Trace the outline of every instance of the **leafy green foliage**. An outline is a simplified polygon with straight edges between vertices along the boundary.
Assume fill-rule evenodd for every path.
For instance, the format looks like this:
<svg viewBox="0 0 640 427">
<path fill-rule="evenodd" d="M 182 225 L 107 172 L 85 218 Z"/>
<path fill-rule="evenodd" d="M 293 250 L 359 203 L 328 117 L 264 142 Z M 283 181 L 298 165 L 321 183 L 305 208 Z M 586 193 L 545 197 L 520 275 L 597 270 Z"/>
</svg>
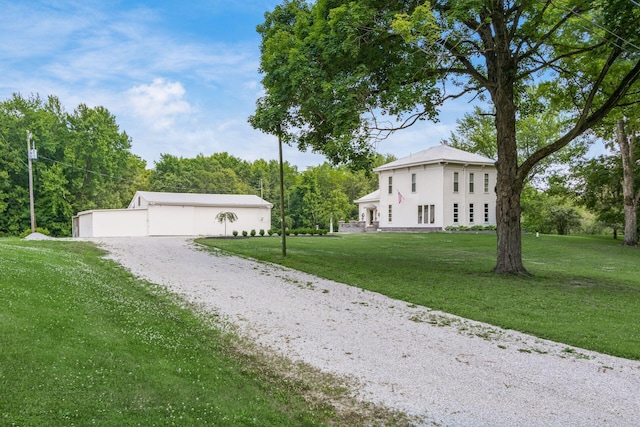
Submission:
<svg viewBox="0 0 640 427">
<path fill-rule="evenodd" d="M 624 227 L 623 199 L 621 186 L 622 174 L 622 168 L 621 159 L 617 156 L 600 156 L 582 162 L 574 168 L 575 184 L 575 190 L 582 204 L 595 213 L 598 220 L 615 230 Z"/>
<path fill-rule="evenodd" d="M 529 232 L 537 232 L 547 234 L 556 233 L 560 235 L 565 235 L 574 232 L 582 232 L 583 218 L 582 214 L 578 208 L 578 204 L 573 198 L 566 195 L 554 194 L 554 190 L 541 191 L 531 186 L 527 186 L 522 194 L 523 218 L 522 223 L 523 229 Z"/>
<path fill-rule="evenodd" d="M 226 230 L 227 222 L 233 223 L 234 222 L 238 219 L 237 215 L 233 212 L 227 211 L 223 212 L 221 212 L 217 214 L 215 219 L 220 223 L 224 223 L 224 228 L 225 232 L 224 234 L 226 237 Z"/>
<path fill-rule="evenodd" d="M 46 100 L 36 97 L 25 99 L 16 94 L 10 99 L 0 103 L 0 222 L 0 235 L 17 235 L 30 225 L 27 169 L 25 160 L 27 156 L 26 139 L 27 130 L 33 135 L 32 139 L 38 151 L 38 160 L 33 162 L 35 210 L 37 224 L 48 229 L 56 236 L 67 236 L 71 234 L 71 217 L 77 212 L 99 208 L 120 208 L 127 205 L 133 193 L 145 184 L 145 163 L 130 152 L 130 140 L 126 133 L 120 131 L 114 117 L 103 107 L 90 108 L 81 104 L 71 113 L 65 112 L 58 99 L 52 96 Z"/>
<path fill-rule="evenodd" d="M 173 155 L 163 154 L 150 175 L 150 187 L 155 191 L 182 192 L 190 193 L 195 192 L 215 194 L 248 194 L 254 188 L 249 175 L 250 165 L 246 162 L 224 153 L 209 156 L 199 155 L 194 158 L 179 158 Z"/>
</svg>

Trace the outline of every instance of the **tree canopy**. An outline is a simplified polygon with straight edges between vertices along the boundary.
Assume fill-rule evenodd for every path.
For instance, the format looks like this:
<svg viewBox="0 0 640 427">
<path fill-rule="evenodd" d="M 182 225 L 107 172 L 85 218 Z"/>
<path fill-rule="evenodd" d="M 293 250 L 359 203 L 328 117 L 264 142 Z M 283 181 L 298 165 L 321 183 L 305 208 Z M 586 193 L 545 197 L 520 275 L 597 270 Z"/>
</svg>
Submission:
<svg viewBox="0 0 640 427">
<path fill-rule="evenodd" d="M 255 114 L 249 119 L 253 126 L 281 137 L 287 142 L 323 153 L 332 161 L 348 163 L 356 167 L 368 167 L 375 140 L 425 119 L 436 120 L 439 107 L 446 101 L 469 95 L 485 99 L 493 106 L 498 176 L 497 189 L 498 254 L 495 272 L 526 274 L 522 263 L 520 225 L 520 196 L 528 176 L 538 163 L 596 125 L 622 103 L 637 102 L 640 71 L 640 37 L 635 24 L 640 21 L 640 8 L 631 6 L 627 1 L 548 0 L 543 1 L 499 0 L 469 0 L 420 2 L 361 0 L 354 1 L 320 0 L 311 4 L 301 0 L 286 1 L 267 14 L 257 31 L 262 35 L 261 58 L 265 96 L 258 100 Z M 551 99 L 566 116 L 565 126 L 557 137 L 534 149 L 524 159 L 518 156 L 516 124 L 528 86 L 546 84 Z"/>
<path fill-rule="evenodd" d="M 39 227 L 45 228 L 53 235 L 62 236 L 71 235 L 71 217 L 80 211 L 98 208 L 120 208 L 126 205 L 138 186 L 145 185 L 145 162 L 130 152 L 131 144 L 127 134 L 120 131 L 114 117 L 103 107 L 90 108 L 82 103 L 71 114 L 65 111 L 56 97 L 51 96 L 44 100 L 36 96 L 26 99 L 17 94 L 0 104 L 0 234 L 19 234 L 30 227 L 29 207 L 26 136 L 27 129 L 31 134 L 38 153 L 38 160 L 33 164 L 36 221 Z"/>
</svg>

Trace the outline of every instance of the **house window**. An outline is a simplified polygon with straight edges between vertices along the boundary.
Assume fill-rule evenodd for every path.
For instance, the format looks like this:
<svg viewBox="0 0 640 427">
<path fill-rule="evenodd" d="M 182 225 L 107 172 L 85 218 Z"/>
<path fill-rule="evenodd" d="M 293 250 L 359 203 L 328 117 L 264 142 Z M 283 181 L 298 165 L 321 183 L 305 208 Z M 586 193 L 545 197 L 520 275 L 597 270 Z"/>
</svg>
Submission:
<svg viewBox="0 0 640 427">
<path fill-rule="evenodd" d="M 416 174 L 412 174 L 411 177 L 411 192 L 414 193 L 416 192 Z"/>
<path fill-rule="evenodd" d="M 435 205 L 419 205 L 418 208 L 418 224 L 425 224 L 429 223 L 433 224 L 435 221 Z"/>
<path fill-rule="evenodd" d="M 490 204 L 486 203 L 484 205 L 484 222 L 487 223 L 489 222 L 489 205 Z"/>
<path fill-rule="evenodd" d="M 388 206 L 388 222 L 391 223 L 392 221 L 392 206 L 390 203 Z"/>
<path fill-rule="evenodd" d="M 458 172 L 454 172 L 453 175 L 453 189 L 454 193 L 457 193 L 459 190 L 459 174 Z"/>
<path fill-rule="evenodd" d="M 458 203 L 454 203 L 453 206 L 453 221 L 454 223 L 458 223 L 459 221 L 458 213 L 459 211 L 459 207 Z"/>
<path fill-rule="evenodd" d="M 392 176 L 389 176 L 388 179 L 388 194 L 392 194 L 393 193 Z"/>
<path fill-rule="evenodd" d="M 490 174 L 486 173 L 484 175 L 484 193 L 488 193 L 489 191 L 489 175 Z"/>
<path fill-rule="evenodd" d="M 474 222 L 474 206 L 473 204 L 469 204 L 469 222 L 472 223 Z"/>
<path fill-rule="evenodd" d="M 469 176 L 469 193 L 474 193 L 474 173 L 470 173 Z"/>
</svg>

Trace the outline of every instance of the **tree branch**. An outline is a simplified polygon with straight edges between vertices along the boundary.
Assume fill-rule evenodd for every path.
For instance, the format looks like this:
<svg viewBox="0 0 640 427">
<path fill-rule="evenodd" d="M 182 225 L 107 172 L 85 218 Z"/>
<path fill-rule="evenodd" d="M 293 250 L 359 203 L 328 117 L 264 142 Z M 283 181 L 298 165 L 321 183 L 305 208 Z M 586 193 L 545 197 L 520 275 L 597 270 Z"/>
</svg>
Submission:
<svg viewBox="0 0 640 427">
<path fill-rule="evenodd" d="M 618 55 L 620 51 L 611 54 L 606 64 L 591 90 L 586 103 L 575 126 L 564 135 L 553 143 L 538 150 L 534 153 L 518 168 L 517 179 L 524 181 L 532 168 L 541 160 L 549 155 L 554 153 L 565 146 L 574 139 L 598 123 L 610 112 L 617 107 L 619 103 L 626 95 L 630 88 L 640 77 L 640 60 L 635 65 L 620 81 L 616 88 L 608 99 L 595 111 L 588 116 L 588 112 L 591 107 L 596 94 L 605 76 L 613 61 Z"/>
<path fill-rule="evenodd" d="M 455 46 L 448 41 L 446 39 L 444 42 L 444 47 L 463 65 L 465 70 L 465 74 L 467 74 L 481 83 L 481 85 L 485 87 L 490 87 L 491 83 L 485 76 L 476 69 L 468 58 L 464 55 L 458 52 Z"/>
<path fill-rule="evenodd" d="M 533 61 L 538 62 L 540 65 L 527 71 L 517 75 L 516 79 L 520 79 L 534 74 L 548 67 L 551 68 L 555 68 L 558 61 L 569 58 L 595 50 L 607 43 L 603 41 L 595 45 L 586 47 L 579 49 L 571 51 L 548 60 L 543 58 L 539 58 L 539 61 L 535 61 L 532 56 L 528 57 Z"/>
<path fill-rule="evenodd" d="M 545 34 L 538 38 L 536 43 L 526 52 L 520 56 L 516 56 L 517 60 L 520 61 L 525 59 L 533 55 L 534 53 L 539 52 L 541 46 L 562 26 L 568 21 L 572 14 L 572 12 L 570 12 L 560 20 Z"/>
</svg>

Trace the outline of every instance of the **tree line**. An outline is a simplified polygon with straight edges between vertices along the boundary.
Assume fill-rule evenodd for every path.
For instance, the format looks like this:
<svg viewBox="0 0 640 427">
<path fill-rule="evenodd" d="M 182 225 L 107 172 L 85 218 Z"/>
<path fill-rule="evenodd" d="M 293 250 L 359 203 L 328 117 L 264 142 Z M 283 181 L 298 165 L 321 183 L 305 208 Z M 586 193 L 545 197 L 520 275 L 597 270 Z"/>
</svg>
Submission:
<svg viewBox="0 0 640 427">
<path fill-rule="evenodd" d="M 0 235 L 18 235 L 30 231 L 26 131 L 32 133 L 38 152 L 38 159 L 34 164 L 34 184 L 36 221 L 40 230 L 55 236 L 69 236 L 71 232 L 71 216 L 84 210 L 126 208 L 136 190 L 177 192 L 234 194 L 255 194 L 274 204 L 272 212 L 272 228 L 280 228 L 279 168 L 277 160 L 246 161 L 224 152 L 187 158 L 163 154 L 150 170 L 144 160 L 131 153 L 131 141 L 126 132 L 120 130 L 113 115 L 103 107 L 90 108 L 83 104 L 67 113 L 55 96 L 26 98 L 16 95 L 0 104 Z M 622 184 L 624 174 L 623 159 L 615 123 L 607 121 L 598 134 L 606 141 L 610 153 L 591 158 L 585 156 L 590 142 L 596 135 L 577 140 L 554 156 L 549 157 L 531 176 L 522 193 L 522 229 L 531 232 L 567 234 L 571 232 L 601 233 L 612 232 L 616 237 L 629 221 L 625 217 L 625 197 Z M 301 171 L 286 161 L 284 165 L 285 219 L 287 228 L 328 228 L 332 217 L 334 222 L 357 218 L 357 207 L 352 201 L 379 188 L 377 176 L 362 170 L 354 171 L 345 166 L 336 166 L 326 163 Z M 446 144 L 496 158 L 491 115 L 478 108 L 458 120 L 458 125 Z M 523 157 L 554 135 L 556 119 L 540 104 L 517 128 L 520 151 Z M 640 152 L 637 122 L 628 118 L 624 123 L 630 161 L 626 162 L 632 177 L 633 198 L 626 203 L 637 203 L 640 193 Z M 373 160 L 373 167 L 395 160 L 394 156 L 377 154 Z"/>
<path fill-rule="evenodd" d="M 27 161 L 27 131 L 31 132 L 38 156 L 33 165 L 33 181 L 35 201 L 35 214 L 38 230 L 56 236 L 71 236 L 71 216 L 84 210 L 126 208 L 136 190 L 199 193 L 235 194 L 255 194 L 274 204 L 272 226 L 279 227 L 279 166 L 276 160 L 244 161 L 225 152 L 186 158 L 163 154 L 152 169 L 148 169 L 145 161 L 131 152 L 131 139 L 118 125 L 114 116 L 104 107 L 91 108 L 83 104 L 68 113 L 55 96 L 26 98 L 16 95 L 0 103 L 0 236 L 19 235 L 30 231 L 29 187 Z M 357 208 L 352 201 L 377 188 L 377 177 L 362 171 L 354 172 L 343 166 L 332 166 L 327 163 L 302 171 L 285 161 L 284 168 L 285 205 L 287 226 L 291 228 L 315 227 L 328 228 L 331 216 L 335 222 L 356 217 Z M 394 158 L 379 155 L 376 162 L 382 164 Z"/>
</svg>

